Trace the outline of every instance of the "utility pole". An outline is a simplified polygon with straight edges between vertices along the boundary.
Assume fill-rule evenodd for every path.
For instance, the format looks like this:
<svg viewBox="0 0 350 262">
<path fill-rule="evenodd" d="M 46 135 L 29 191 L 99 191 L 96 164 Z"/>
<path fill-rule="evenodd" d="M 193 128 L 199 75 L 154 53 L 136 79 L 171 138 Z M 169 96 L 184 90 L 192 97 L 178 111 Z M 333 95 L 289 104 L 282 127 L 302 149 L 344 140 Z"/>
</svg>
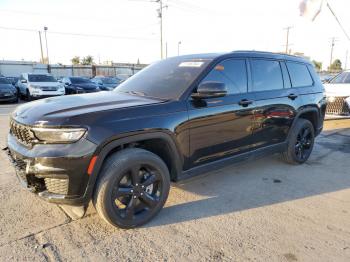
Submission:
<svg viewBox="0 0 350 262">
<path fill-rule="evenodd" d="M 159 5 L 159 9 L 157 9 L 158 15 L 159 20 L 160 18 L 160 57 L 162 60 L 164 56 L 163 53 L 163 9 L 168 7 L 166 4 L 164 7 L 163 2 L 163 0 L 150 0 L 150 2 L 158 3 Z M 133 0 L 136 1 L 143 1 L 141 0 Z M 128 0 L 130 1 L 132 0 Z"/>
<path fill-rule="evenodd" d="M 332 37 L 331 42 L 331 48 L 330 59 L 329 70 L 331 70 L 331 67 L 333 59 L 333 51 L 335 43 L 335 37 Z"/>
<path fill-rule="evenodd" d="M 180 49 L 181 41 L 179 41 L 178 44 L 178 51 L 177 49 L 178 53 L 178 57 L 180 54 Z"/>
<path fill-rule="evenodd" d="M 286 38 L 286 46 L 285 53 L 288 54 L 289 52 L 289 35 L 290 29 L 293 27 L 289 26 L 283 29 L 287 31 Z"/>
<path fill-rule="evenodd" d="M 159 9 L 157 9 L 158 13 L 158 17 L 160 20 L 160 43 L 161 55 L 161 59 L 163 59 L 163 8 L 165 8 L 168 6 L 163 6 L 163 0 L 156 0 L 155 2 L 159 3 Z"/>
<path fill-rule="evenodd" d="M 38 31 L 39 35 L 40 46 L 41 54 L 41 63 L 44 63 L 44 59 L 43 50 L 42 44 L 41 31 Z"/>
<path fill-rule="evenodd" d="M 347 48 L 346 53 L 345 62 L 344 69 L 347 69 L 348 55 L 348 50 Z"/>
<path fill-rule="evenodd" d="M 48 27 L 45 26 L 44 28 L 44 32 L 46 45 L 46 49 L 47 61 L 48 66 L 49 64 L 49 54 L 48 49 L 47 36 L 46 31 L 47 33 Z"/>
<path fill-rule="evenodd" d="M 165 46 L 165 58 L 168 58 L 168 44 L 166 41 Z"/>
</svg>

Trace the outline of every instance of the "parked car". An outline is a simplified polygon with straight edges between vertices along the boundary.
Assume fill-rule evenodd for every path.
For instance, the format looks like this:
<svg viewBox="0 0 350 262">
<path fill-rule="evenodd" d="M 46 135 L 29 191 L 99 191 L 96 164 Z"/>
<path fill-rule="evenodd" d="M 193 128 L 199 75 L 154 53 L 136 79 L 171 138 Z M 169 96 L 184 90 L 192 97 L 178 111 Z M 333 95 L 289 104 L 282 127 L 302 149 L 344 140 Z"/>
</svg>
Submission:
<svg viewBox="0 0 350 262">
<path fill-rule="evenodd" d="M 8 79 L 11 83 L 14 87 L 19 79 L 19 77 L 6 77 L 6 79 Z"/>
<path fill-rule="evenodd" d="M 18 102 L 18 95 L 17 90 L 8 79 L 4 77 L 0 77 L 0 102 Z"/>
<path fill-rule="evenodd" d="M 122 81 L 122 80 L 116 77 L 115 77 L 97 76 L 93 78 L 92 77 L 92 81 L 98 85 L 101 90 L 110 91 L 117 87 Z"/>
<path fill-rule="evenodd" d="M 325 89 L 328 101 L 327 109 L 326 113 L 333 115 L 341 115 L 346 116 L 350 115 L 350 103 L 346 101 L 350 96 L 350 70 L 347 70 L 340 73 L 328 82 L 324 84 Z"/>
<path fill-rule="evenodd" d="M 64 86 L 60 83 L 52 76 L 49 74 L 25 73 L 21 74 L 17 83 L 18 89 L 19 89 L 19 93 L 22 98 L 26 98 L 29 101 L 36 98 L 42 98 L 54 96 L 60 96 L 65 94 Z"/>
<path fill-rule="evenodd" d="M 19 178 L 29 189 L 47 201 L 63 205 L 67 213 L 74 217 L 83 216 L 88 203 L 92 201 L 99 215 L 110 224 L 124 228 L 137 227 L 152 219 L 162 208 L 167 199 L 171 180 L 175 181 L 222 167 L 241 160 L 250 160 L 254 165 L 253 158 L 279 152 L 288 163 L 301 164 L 307 161 L 312 151 L 315 138 L 322 130 L 326 106 L 323 86 L 311 63 L 300 57 L 264 52 L 248 52 L 239 51 L 225 54 L 207 54 L 180 56 L 163 60 L 149 66 L 119 85 L 114 91 L 63 97 L 24 104 L 17 108 L 12 115 L 7 143 L 9 156 L 15 167 Z"/>
<path fill-rule="evenodd" d="M 100 90 L 97 84 L 93 82 L 89 79 L 85 77 L 77 77 L 73 76 L 75 77 L 64 77 L 62 80 L 62 84 L 63 82 L 66 92 L 66 94 L 74 94 L 87 93 L 96 92 L 100 91 Z"/>
<path fill-rule="evenodd" d="M 320 78 L 323 84 L 324 83 L 328 83 L 331 79 L 335 77 L 335 75 L 333 74 L 322 74 L 321 73 Z"/>
</svg>

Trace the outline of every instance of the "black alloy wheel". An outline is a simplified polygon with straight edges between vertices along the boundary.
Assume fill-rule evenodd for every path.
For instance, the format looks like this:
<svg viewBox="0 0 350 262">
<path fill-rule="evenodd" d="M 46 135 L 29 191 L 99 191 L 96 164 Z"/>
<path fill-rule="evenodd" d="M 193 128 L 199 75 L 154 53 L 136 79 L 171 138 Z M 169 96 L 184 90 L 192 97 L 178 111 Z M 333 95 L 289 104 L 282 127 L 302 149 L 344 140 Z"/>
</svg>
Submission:
<svg viewBox="0 0 350 262">
<path fill-rule="evenodd" d="M 297 121 L 290 132 L 290 136 L 289 136 L 286 150 L 282 154 L 285 161 L 292 164 L 301 164 L 308 160 L 312 152 L 314 143 L 315 133 L 313 124 L 309 120 L 300 118 Z"/>
<path fill-rule="evenodd" d="M 297 136 L 296 142 L 295 145 L 295 153 L 297 158 L 301 161 L 302 161 L 306 158 L 308 158 L 311 152 L 312 148 L 311 148 L 313 141 L 313 136 L 311 130 L 312 129 L 308 126 L 306 126 L 300 130 Z"/>
<path fill-rule="evenodd" d="M 138 148 L 128 148 L 120 151 L 109 157 L 107 161 L 103 166 L 98 179 L 93 198 L 93 202 L 96 209 L 100 216 L 107 222 L 115 226 L 123 228 L 133 228 L 145 224 L 155 216 L 163 207 L 167 199 L 170 187 L 170 177 L 168 168 L 161 158 L 151 152 Z"/>
<path fill-rule="evenodd" d="M 128 220 L 139 220 L 143 217 L 147 217 L 148 213 L 152 212 L 155 207 L 159 204 L 160 199 L 163 189 L 163 184 L 161 180 L 161 177 L 156 169 L 151 166 L 143 164 L 145 165 L 135 165 L 124 173 L 119 180 L 115 183 L 111 201 L 115 203 L 114 210 L 120 218 Z"/>
</svg>

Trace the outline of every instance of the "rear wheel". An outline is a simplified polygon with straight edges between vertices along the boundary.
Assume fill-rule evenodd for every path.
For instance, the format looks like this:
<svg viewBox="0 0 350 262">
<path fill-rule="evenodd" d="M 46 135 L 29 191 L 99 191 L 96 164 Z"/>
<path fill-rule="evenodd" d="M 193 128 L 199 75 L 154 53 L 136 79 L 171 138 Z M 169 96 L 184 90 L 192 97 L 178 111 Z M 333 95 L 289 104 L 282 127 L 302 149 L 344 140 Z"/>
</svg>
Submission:
<svg viewBox="0 0 350 262">
<path fill-rule="evenodd" d="M 164 162 L 156 155 L 146 150 L 135 148 L 130 148 L 118 152 L 111 156 L 104 165 L 95 189 L 93 200 L 94 205 L 98 213 L 104 220 L 112 225 L 124 228 L 133 228 L 145 224 L 155 216 L 163 207 L 167 199 L 170 187 L 170 178 L 168 169 Z"/>
<path fill-rule="evenodd" d="M 26 93 L 26 100 L 28 101 L 32 101 L 32 96 L 31 96 L 29 91 L 27 88 Z"/>
<path fill-rule="evenodd" d="M 16 98 L 13 102 L 14 103 L 18 103 L 19 101 L 19 99 L 18 94 Z"/>
<path fill-rule="evenodd" d="M 308 159 L 311 154 L 313 148 L 315 135 L 314 132 L 314 128 L 312 124 L 309 120 L 303 119 L 298 119 L 295 125 L 291 131 L 290 137 L 288 143 L 287 150 L 281 154 L 285 161 L 292 164 L 301 164 L 308 160 Z"/>
</svg>

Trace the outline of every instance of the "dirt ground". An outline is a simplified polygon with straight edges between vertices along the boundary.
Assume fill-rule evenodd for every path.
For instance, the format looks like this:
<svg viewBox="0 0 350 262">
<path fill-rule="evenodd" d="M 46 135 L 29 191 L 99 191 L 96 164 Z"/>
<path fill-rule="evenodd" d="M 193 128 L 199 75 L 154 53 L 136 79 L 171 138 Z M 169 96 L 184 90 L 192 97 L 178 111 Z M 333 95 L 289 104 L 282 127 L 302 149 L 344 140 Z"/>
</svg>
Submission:
<svg viewBox="0 0 350 262">
<path fill-rule="evenodd" d="M 171 192 L 165 207 L 155 219 L 143 227 L 132 230 L 123 230 L 111 227 L 102 221 L 91 206 L 86 217 L 72 222 L 58 206 L 44 202 L 21 187 L 4 153 L 0 152 L 0 261 L 7 261 L 140 261 L 350 261 L 350 120 L 326 121 L 325 131 L 319 136 L 310 160 L 306 164 L 299 166 L 291 166 L 280 161 L 279 156 L 271 156 L 252 162 L 238 164 L 172 185 Z M 8 114 L 14 107 L 9 105 L 0 105 L 0 146 L 4 148 L 8 124 Z"/>
</svg>

